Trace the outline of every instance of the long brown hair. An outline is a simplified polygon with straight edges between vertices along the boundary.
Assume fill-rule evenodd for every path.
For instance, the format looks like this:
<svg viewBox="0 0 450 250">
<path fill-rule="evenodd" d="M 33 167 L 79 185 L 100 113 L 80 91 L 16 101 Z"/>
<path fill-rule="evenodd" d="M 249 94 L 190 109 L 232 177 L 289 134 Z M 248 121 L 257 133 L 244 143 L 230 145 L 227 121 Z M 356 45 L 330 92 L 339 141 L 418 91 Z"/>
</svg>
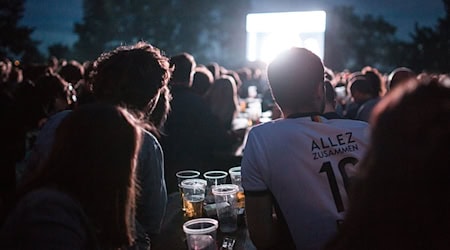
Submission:
<svg viewBox="0 0 450 250">
<path fill-rule="evenodd" d="M 24 188 L 25 193 L 40 187 L 51 187 L 66 193 L 79 202 L 94 228 L 99 243 L 106 248 L 117 248 L 132 243 L 134 236 L 132 232 L 136 194 L 135 173 L 137 154 L 139 150 L 141 141 L 141 128 L 136 120 L 125 109 L 106 104 L 86 104 L 73 111 L 62 122 L 57 130 L 54 145 L 47 161 L 40 167 L 40 171 Z"/>
<path fill-rule="evenodd" d="M 173 70 L 169 66 L 169 59 L 157 48 L 145 42 L 139 42 L 129 46 L 121 46 L 98 57 L 94 63 L 89 83 L 93 85 L 93 92 L 97 100 L 115 105 L 119 105 L 127 107 L 137 117 L 147 122 L 148 126 L 145 128 L 157 136 L 159 135 L 158 127 L 161 126 L 170 108 L 170 102 L 163 100 L 159 102 L 161 92 L 166 95 L 162 98 L 170 98 L 167 86 Z M 152 117 L 153 112 L 159 103 L 157 117 Z M 156 127 L 152 122 L 157 122 Z"/>
</svg>

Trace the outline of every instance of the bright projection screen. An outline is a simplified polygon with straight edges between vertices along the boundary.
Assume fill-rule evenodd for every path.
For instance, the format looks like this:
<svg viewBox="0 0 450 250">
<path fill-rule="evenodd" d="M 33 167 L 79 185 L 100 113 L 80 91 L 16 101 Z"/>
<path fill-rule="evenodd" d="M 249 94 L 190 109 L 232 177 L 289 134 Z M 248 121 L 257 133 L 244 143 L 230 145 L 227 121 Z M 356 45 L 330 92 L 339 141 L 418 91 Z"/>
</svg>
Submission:
<svg viewBox="0 0 450 250">
<path fill-rule="evenodd" d="M 268 63 L 277 55 L 282 51 L 294 46 L 307 48 L 316 54 L 323 60 L 324 52 L 324 37 L 326 26 L 326 13 L 323 11 L 309 11 L 305 12 L 288 12 L 266 13 L 260 13 L 248 14 L 246 20 L 247 44 L 247 61 L 262 61 Z"/>
</svg>

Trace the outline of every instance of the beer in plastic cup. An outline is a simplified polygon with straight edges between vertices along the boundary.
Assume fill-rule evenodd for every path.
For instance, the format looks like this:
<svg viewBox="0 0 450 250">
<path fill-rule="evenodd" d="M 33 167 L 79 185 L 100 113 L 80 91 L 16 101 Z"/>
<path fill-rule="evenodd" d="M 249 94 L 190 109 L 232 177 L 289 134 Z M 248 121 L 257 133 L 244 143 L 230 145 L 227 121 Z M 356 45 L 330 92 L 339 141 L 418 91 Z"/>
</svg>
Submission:
<svg viewBox="0 0 450 250">
<path fill-rule="evenodd" d="M 181 187 L 183 190 L 183 197 L 185 206 L 185 216 L 188 218 L 197 218 L 202 217 L 203 213 L 203 205 L 205 197 L 205 193 L 207 182 L 202 179 L 188 179 L 181 182 Z"/>
</svg>

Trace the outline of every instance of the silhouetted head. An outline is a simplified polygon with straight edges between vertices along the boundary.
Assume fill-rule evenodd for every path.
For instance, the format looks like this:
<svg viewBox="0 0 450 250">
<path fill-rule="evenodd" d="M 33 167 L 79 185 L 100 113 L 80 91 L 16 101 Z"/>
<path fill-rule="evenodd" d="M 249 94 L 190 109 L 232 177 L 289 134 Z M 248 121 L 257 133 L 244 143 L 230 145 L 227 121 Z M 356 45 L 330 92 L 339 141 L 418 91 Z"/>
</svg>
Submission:
<svg viewBox="0 0 450 250">
<path fill-rule="evenodd" d="M 389 75 L 388 78 L 388 86 L 389 90 L 393 89 L 395 86 L 406 82 L 416 77 L 416 75 L 411 69 L 404 67 L 394 69 Z"/>
<path fill-rule="evenodd" d="M 349 90 L 355 103 L 360 104 L 361 104 L 370 99 L 373 98 L 373 87 L 370 81 L 368 81 L 366 75 L 364 75 L 358 72 L 359 73 L 354 73 L 349 80 L 348 87 Z"/>
<path fill-rule="evenodd" d="M 72 84 L 75 86 L 80 80 L 84 78 L 84 68 L 79 62 L 72 60 L 68 62 L 68 63 L 61 67 L 59 73 L 63 79 Z"/>
<path fill-rule="evenodd" d="M 173 86 L 178 85 L 189 87 L 191 87 L 195 68 L 196 67 L 196 63 L 193 56 L 187 53 L 181 53 L 183 54 L 176 55 L 170 58 L 170 66 L 174 68 L 173 74 L 170 80 L 170 84 Z"/>
<path fill-rule="evenodd" d="M 73 87 L 67 82 L 57 74 L 48 74 L 41 77 L 36 81 L 35 86 L 36 94 L 39 101 L 39 104 L 42 110 L 47 117 L 59 111 L 66 109 L 71 103 L 76 101 L 75 94 Z"/>
<path fill-rule="evenodd" d="M 319 57 L 307 49 L 301 48 L 292 48 L 278 55 L 268 67 L 268 77 L 273 96 L 283 112 L 317 112 L 321 113 L 323 109 L 324 99 L 324 67 Z"/>
<path fill-rule="evenodd" d="M 371 97 L 374 98 L 379 97 L 382 92 L 382 83 L 381 78 L 378 74 L 377 72 L 371 70 L 364 72 L 364 75 L 371 88 L 369 89 L 371 90 L 370 93 Z"/>
<path fill-rule="evenodd" d="M 213 83 L 214 78 L 213 77 L 212 73 L 205 67 L 197 67 L 195 70 L 192 86 L 191 88 L 193 92 L 199 94 L 197 95 L 203 96 L 208 90 Z"/>
<path fill-rule="evenodd" d="M 225 75 L 215 80 L 213 84 L 205 95 L 205 99 L 209 105 L 211 110 L 222 122 L 227 129 L 231 129 L 231 125 L 232 121 L 237 114 L 239 110 L 237 90 L 236 84 L 234 80 L 231 76 L 225 76 Z"/>
<path fill-rule="evenodd" d="M 138 42 L 137 44 L 129 46 L 121 46 L 109 52 L 102 54 L 94 63 L 94 67 L 91 74 L 92 78 L 93 92 L 97 99 L 115 105 L 122 105 L 137 111 L 143 112 L 148 116 L 154 109 L 159 97 L 162 88 L 166 86 L 171 75 L 168 58 L 162 55 L 159 49 L 145 42 Z"/>
<path fill-rule="evenodd" d="M 220 77 L 220 66 L 219 64 L 215 62 L 212 62 L 206 65 L 207 69 L 211 72 L 214 79 L 216 79 Z"/>
</svg>

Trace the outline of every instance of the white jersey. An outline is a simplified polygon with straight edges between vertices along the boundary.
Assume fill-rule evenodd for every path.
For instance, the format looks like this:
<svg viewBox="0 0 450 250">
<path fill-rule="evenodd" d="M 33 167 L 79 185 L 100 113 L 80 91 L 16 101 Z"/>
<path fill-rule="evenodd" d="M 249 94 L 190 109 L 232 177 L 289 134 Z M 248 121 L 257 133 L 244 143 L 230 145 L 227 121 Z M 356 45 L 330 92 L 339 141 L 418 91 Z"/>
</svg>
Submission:
<svg viewBox="0 0 450 250">
<path fill-rule="evenodd" d="M 349 177 L 353 176 L 357 168 L 358 163 L 362 158 L 368 145 L 368 126 L 366 122 L 342 119 L 328 120 L 319 116 L 315 116 L 314 122 L 312 117 L 306 117 L 282 119 L 262 124 L 251 129 L 245 148 L 242 163 L 242 184 L 245 191 L 271 191 L 282 211 L 294 241 L 298 249 L 318 249 L 330 239 L 337 231 L 337 223 L 343 219 L 347 201 L 347 191 Z"/>
</svg>

